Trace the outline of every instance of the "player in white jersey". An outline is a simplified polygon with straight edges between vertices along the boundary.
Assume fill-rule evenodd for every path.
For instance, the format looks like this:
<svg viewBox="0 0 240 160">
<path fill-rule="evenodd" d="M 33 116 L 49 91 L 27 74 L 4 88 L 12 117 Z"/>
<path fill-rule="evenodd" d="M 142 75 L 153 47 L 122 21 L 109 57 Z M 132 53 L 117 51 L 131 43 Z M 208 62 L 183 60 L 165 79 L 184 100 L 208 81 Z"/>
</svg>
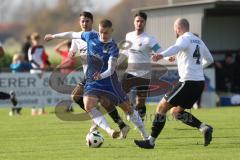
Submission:
<svg viewBox="0 0 240 160">
<path fill-rule="evenodd" d="M 63 38 L 72 39 L 72 42 L 71 47 L 69 51 L 72 56 L 79 52 L 80 54 L 79 58 L 80 58 L 83 68 L 84 75 L 85 75 L 87 68 L 86 56 L 87 48 L 87 43 L 81 39 L 80 39 L 82 32 L 91 31 L 96 32 L 98 32 L 92 29 L 93 19 L 93 15 L 89 12 L 83 12 L 80 14 L 80 18 L 79 23 L 82 31 L 80 32 L 68 32 L 52 35 L 46 35 L 44 39 L 49 40 L 57 38 Z M 127 134 L 129 131 L 130 127 L 124 123 L 124 122 L 119 115 L 117 110 L 113 107 L 109 113 L 108 113 L 115 123 L 117 123 L 120 129 L 120 138 L 126 138 Z M 72 96 L 73 101 L 77 103 L 83 110 L 85 110 L 83 100 L 83 95 L 82 97 L 84 90 L 85 80 L 84 80 L 78 84 L 73 91 L 71 96 Z M 94 123 L 93 125 L 90 129 L 90 131 L 93 131 L 97 129 L 97 127 Z"/>
<path fill-rule="evenodd" d="M 172 109 L 173 116 L 177 119 L 190 126 L 199 129 L 203 133 L 204 137 L 204 146 L 209 145 L 212 139 L 213 128 L 209 125 L 204 124 L 190 113 L 186 112 L 185 109 L 190 109 L 200 96 L 204 88 L 204 80 L 203 69 L 212 63 L 213 63 L 213 59 L 208 49 L 202 40 L 189 31 L 189 24 L 188 19 L 180 18 L 175 21 L 174 25 L 174 29 L 176 33 L 177 39 L 175 44 L 159 54 L 152 56 L 153 60 L 156 61 L 165 57 L 171 56 L 176 54 L 179 75 L 180 77 L 179 83 L 173 88 L 173 90 L 166 94 L 164 98 L 160 102 L 157 107 L 157 112 L 155 116 L 154 120 L 152 124 L 152 130 L 151 135 L 148 140 L 142 141 L 134 140 L 135 144 L 142 148 L 152 149 L 155 145 L 155 140 L 159 135 L 165 124 L 166 120 L 166 114 L 168 110 Z"/>
<path fill-rule="evenodd" d="M 161 48 L 155 37 L 149 34 L 144 31 L 147 19 L 146 13 L 142 12 L 137 12 L 134 17 L 134 23 L 135 31 L 127 33 L 125 38 L 126 42 L 130 46 L 126 49 L 121 52 L 128 57 L 128 67 L 122 81 L 122 85 L 124 90 L 129 93 L 131 89 L 135 88 L 137 92 L 136 93 L 136 109 L 143 120 L 146 113 L 146 108 L 145 103 L 149 88 L 151 75 L 151 55 L 155 53 L 159 53 L 161 50 Z"/>
</svg>

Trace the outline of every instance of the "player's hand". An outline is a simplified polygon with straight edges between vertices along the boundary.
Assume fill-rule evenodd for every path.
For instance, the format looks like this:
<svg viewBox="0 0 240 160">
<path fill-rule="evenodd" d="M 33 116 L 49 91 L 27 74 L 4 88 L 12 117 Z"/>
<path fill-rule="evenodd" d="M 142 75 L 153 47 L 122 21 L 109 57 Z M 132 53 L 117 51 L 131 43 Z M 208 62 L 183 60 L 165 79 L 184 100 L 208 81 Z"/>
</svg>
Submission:
<svg viewBox="0 0 240 160">
<path fill-rule="evenodd" d="M 170 62 L 174 62 L 176 60 L 176 56 L 172 56 L 168 58 L 169 63 Z"/>
<path fill-rule="evenodd" d="M 156 54 L 152 56 L 152 60 L 155 62 L 156 62 L 164 57 L 160 54 Z"/>
<path fill-rule="evenodd" d="M 52 40 L 53 39 L 54 39 L 52 34 L 46 34 L 44 38 L 45 42 L 46 40 L 47 42 Z"/>
<path fill-rule="evenodd" d="M 102 78 L 100 74 L 100 72 L 95 72 L 93 75 L 93 79 L 96 80 L 100 80 Z"/>
</svg>

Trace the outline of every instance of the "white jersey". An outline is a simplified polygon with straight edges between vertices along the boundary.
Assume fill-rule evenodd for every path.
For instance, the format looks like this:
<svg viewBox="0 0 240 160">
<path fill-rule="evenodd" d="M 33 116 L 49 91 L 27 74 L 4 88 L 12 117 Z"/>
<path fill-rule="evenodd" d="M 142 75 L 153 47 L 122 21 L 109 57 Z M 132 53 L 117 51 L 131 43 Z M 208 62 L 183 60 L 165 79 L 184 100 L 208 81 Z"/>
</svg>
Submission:
<svg viewBox="0 0 240 160">
<path fill-rule="evenodd" d="M 81 34 L 84 32 L 82 31 L 80 32 L 66 32 L 54 35 L 52 35 L 56 38 L 63 38 L 72 39 L 72 41 L 71 46 L 69 51 L 75 53 L 79 52 L 80 54 L 80 59 L 83 67 L 83 71 L 85 75 L 86 74 L 87 68 L 87 43 L 81 39 Z M 93 32 L 97 32 L 98 31 L 92 30 Z"/>
<path fill-rule="evenodd" d="M 87 43 L 81 39 L 72 39 L 71 47 L 69 51 L 75 53 L 79 52 L 80 56 L 80 58 L 82 65 L 84 74 L 86 73 L 87 67 L 86 57 L 87 47 Z M 83 31 L 79 32 L 82 33 L 82 32 Z"/>
<path fill-rule="evenodd" d="M 136 31 L 134 31 L 126 34 L 126 39 L 124 39 L 128 42 L 130 42 L 130 48 L 122 52 L 128 56 L 128 67 L 126 72 L 135 76 L 149 79 L 150 78 L 151 68 L 151 57 L 152 53 L 157 53 L 161 51 L 161 48 L 155 37 L 151 36 L 145 32 L 139 35 L 136 34 Z"/>
<path fill-rule="evenodd" d="M 177 59 L 178 71 L 180 78 L 179 82 L 189 81 L 187 80 L 196 81 L 200 81 L 205 80 L 203 72 L 203 68 L 213 62 L 213 59 L 208 49 L 204 43 L 200 38 L 189 32 L 187 32 L 178 38 L 174 46 L 171 47 L 165 51 L 161 53 L 161 54 L 165 56 L 169 56 L 174 52 L 175 48 L 178 53 L 177 54 Z"/>
</svg>

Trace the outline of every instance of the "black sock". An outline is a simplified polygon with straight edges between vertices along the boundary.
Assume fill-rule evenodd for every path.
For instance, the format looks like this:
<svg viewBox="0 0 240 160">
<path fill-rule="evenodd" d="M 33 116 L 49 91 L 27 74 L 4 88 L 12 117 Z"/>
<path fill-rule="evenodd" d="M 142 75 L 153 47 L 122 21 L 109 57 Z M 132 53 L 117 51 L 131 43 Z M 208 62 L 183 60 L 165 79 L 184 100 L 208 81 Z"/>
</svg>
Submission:
<svg viewBox="0 0 240 160">
<path fill-rule="evenodd" d="M 16 108 L 16 109 L 17 114 L 21 114 L 20 113 L 22 109 L 23 108 Z"/>
<path fill-rule="evenodd" d="M 77 101 L 74 101 L 85 111 L 86 111 L 84 107 L 83 97 L 79 97 L 81 98 Z"/>
<path fill-rule="evenodd" d="M 110 112 L 108 113 L 111 118 L 112 118 L 115 123 L 117 123 L 120 129 L 124 128 L 126 125 L 121 118 L 118 113 L 117 109 L 115 108 Z"/>
<path fill-rule="evenodd" d="M 165 124 L 166 120 L 166 115 L 158 114 L 156 114 L 154 118 L 154 120 L 152 124 L 152 128 L 150 129 L 152 129 L 151 136 L 155 138 L 157 138 L 162 130 Z"/>
<path fill-rule="evenodd" d="M 146 108 L 145 104 L 143 105 L 141 105 L 137 104 L 136 107 L 135 107 L 138 112 L 140 117 L 141 117 L 142 121 L 144 121 L 144 118 L 146 114 Z"/>
<path fill-rule="evenodd" d="M 185 124 L 191 126 L 191 127 L 200 128 L 200 125 L 203 123 L 201 122 L 195 117 L 190 113 L 189 113 L 185 111 L 182 112 L 180 112 L 176 117 L 176 119 L 181 121 Z"/>
<path fill-rule="evenodd" d="M 0 99 L 5 99 L 3 100 L 7 99 L 10 99 L 10 94 L 4 92 L 0 92 Z"/>
<path fill-rule="evenodd" d="M 14 107 L 11 109 L 13 114 L 15 114 L 16 110 L 16 108 Z"/>
</svg>

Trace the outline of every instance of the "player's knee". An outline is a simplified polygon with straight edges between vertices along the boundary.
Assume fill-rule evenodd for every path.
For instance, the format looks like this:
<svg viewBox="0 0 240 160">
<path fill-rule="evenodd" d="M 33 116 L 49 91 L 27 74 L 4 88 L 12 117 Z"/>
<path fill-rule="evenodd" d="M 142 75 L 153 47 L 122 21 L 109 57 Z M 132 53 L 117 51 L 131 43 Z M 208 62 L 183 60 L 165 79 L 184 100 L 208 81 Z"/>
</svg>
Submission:
<svg viewBox="0 0 240 160">
<path fill-rule="evenodd" d="M 171 108 L 171 105 L 164 99 L 162 99 L 158 105 L 157 108 L 157 112 L 160 113 L 164 114 L 168 112 L 167 111 Z"/>
<path fill-rule="evenodd" d="M 89 111 L 90 113 L 93 107 L 89 105 L 85 105 L 84 107 L 87 113 L 88 112 L 89 114 Z"/>
<path fill-rule="evenodd" d="M 76 94 L 71 94 L 71 99 L 75 102 L 77 102 L 79 100 L 79 96 L 75 95 Z"/>
<path fill-rule="evenodd" d="M 181 117 L 184 111 L 182 108 L 177 107 L 173 107 L 170 111 L 171 115 L 176 119 L 181 119 Z"/>
<path fill-rule="evenodd" d="M 71 94 L 71 98 L 74 102 L 78 102 L 81 98 L 81 94 L 76 92 Z"/>
<path fill-rule="evenodd" d="M 179 114 L 178 110 L 176 108 L 172 108 L 170 111 L 170 113 L 176 120 Z"/>
<path fill-rule="evenodd" d="M 121 108 L 124 112 L 125 114 L 130 115 L 133 113 L 133 109 L 129 103 L 124 103 L 118 106 L 121 107 Z"/>
</svg>

